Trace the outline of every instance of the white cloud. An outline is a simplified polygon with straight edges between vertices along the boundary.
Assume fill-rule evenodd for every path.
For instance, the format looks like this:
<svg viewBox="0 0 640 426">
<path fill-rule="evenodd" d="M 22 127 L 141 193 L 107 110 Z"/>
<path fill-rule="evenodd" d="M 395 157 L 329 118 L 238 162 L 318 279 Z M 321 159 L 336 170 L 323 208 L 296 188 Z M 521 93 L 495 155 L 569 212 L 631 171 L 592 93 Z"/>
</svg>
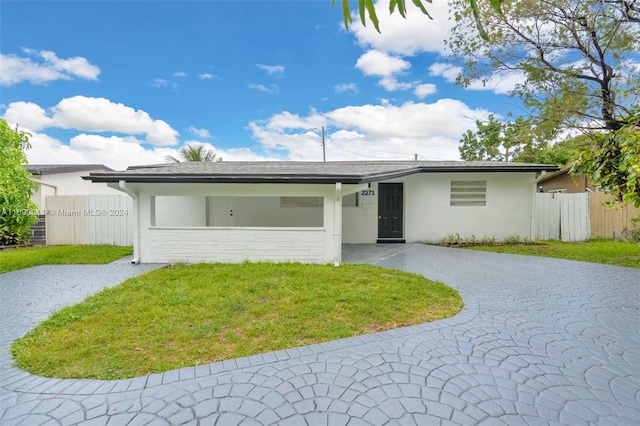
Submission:
<svg viewBox="0 0 640 426">
<path fill-rule="evenodd" d="M 49 117 L 44 109 L 38 105 L 30 102 L 18 101 L 10 104 L 5 111 L 4 117 L 7 122 L 13 125 L 17 125 L 34 130 L 38 130 L 55 125 L 53 119 Z"/>
<path fill-rule="evenodd" d="M 500 95 L 509 94 L 517 85 L 525 82 L 527 78 L 523 72 L 519 70 L 511 71 L 500 71 L 473 81 L 467 86 L 467 90 L 484 90 L 491 91 Z M 462 71 L 461 67 L 440 62 L 436 62 L 429 67 L 429 75 L 434 76 L 440 76 L 450 83 L 454 83 Z"/>
<path fill-rule="evenodd" d="M 518 86 L 516 85 L 526 82 L 526 77 L 523 71 L 517 70 L 509 71 L 497 72 L 483 78 L 483 79 L 474 81 L 466 88 L 470 90 L 491 91 L 497 94 L 509 94 Z"/>
<path fill-rule="evenodd" d="M 97 80 L 100 71 L 99 67 L 90 63 L 86 58 L 80 57 L 74 57 L 66 59 L 58 58 L 54 52 L 50 51 L 37 51 L 30 49 L 23 48 L 23 51 L 31 57 L 21 57 L 13 54 L 5 55 L 0 53 L 0 85 L 9 86 L 25 81 L 36 84 L 45 84 L 52 81 L 59 80 L 70 80 L 74 78 L 79 78 L 89 80 Z"/>
<path fill-rule="evenodd" d="M 102 160 L 95 161 L 90 161 L 83 156 L 83 154 L 74 150 L 68 145 L 63 144 L 62 142 L 45 134 L 35 132 L 30 128 L 32 136 L 30 139 L 31 149 L 26 151 L 27 157 L 30 164 L 70 164 L 74 163 L 78 164 L 89 163 L 102 164 Z"/>
<path fill-rule="evenodd" d="M 213 137 L 207 129 L 199 129 L 193 126 L 191 126 L 187 128 L 187 132 L 188 132 L 194 136 L 195 136 L 202 139 L 209 139 Z"/>
<path fill-rule="evenodd" d="M 153 87 L 166 87 L 170 82 L 167 80 L 160 78 L 155 78 L 152 84 Z"/>
<path fill-rule="evenodd" d="M 115 103 L 107 99 L 81 96 L 75 96 L 70 98 L 64 98 L 47 113 L 44 109 L 33 103 L 20 102 L 10 103 L 4 115 L 12 124 L 19 123 L 36 130 L 48 127 L 53 127 L 95 132 L 110 132 L 134 135 L 145 134 L 147 143 L 160 146 L 173 145 L 177 143 L 178 132 L 169 126 L 165 121 L 152 119 L 146 111 L 137 110 L 120 103 Z"/>
<path fill-rule="evenodd" d="M 416 86 L 414 90 L 414 95 L 420 99 L 424 99 L 427 95 L 428 96 L 437 92 L 437 88 L 436 85 L 432 84 L 421 84 L 417 86 Z"/>
<path fill-rule="evenodd" d="M 411 67 L 411 63 L 398 57 L 376 50 L 371 50 L 361 55 L 357 61 L 355 67 L 360 70 L 366 75 L 371 76 L 389 77 L 396 74 L 407 70 Z"/>
<path fill-rule="evenodd" d="M 397 10 L 391 15 L 388 10 L 389 2 L 380 0 L 375 3 L 376 12 L 380 22 L 381 33 L 378 33 L 370 22 L 364 28 L 360 22 L 359 16 L 354 16 L 354 23 L 352 29 L 360 45 L 371 47 L 384 52 L 406 55 L 412 55 L 423 52 L 447 53 L 444 41 L 448 36 L 449 29 L 453 26 L 454 21 L 449 19 L 449 9 L 448 2 L 444 1 L 429 3 L 423 1 L 428 12 L 434 19 L 430 19 L 409 1 L 406 2 L 407 8 L 406 19 L 402 18 Z"/>
<path fill-rule="evenodd" d="M 429 76 L 441 76 L 448 82 L 453 83 L 462 71 L 461 67 L 445 63 L 433 63 L 429 68 Z"/>
<path fill-rule="evenodd" d="M 399 82 L 396 76 L 411 68 L 411 63 L 399 57 L 375 50 L 371 50 L 361 55 L 357 61 L 355 67 L 363 72 L 365 75 L 383 77 L 379 80 L 378 84 L 389 91 L 403 90 L 407 90 L 415 86 L 415 82 Z"/>
<path fill-rule="evenodd" d="M 394 77 L 385 77 L 378 81 L 378 85 L 384 87 L 387 91 L 408 90 L 412 88 L 416 85 L 416 82 L 400 82 Z"/>
<path fill-rule="evenodd" d="M 155 78 L 153 82 L 151 84 L 152 87 L 161 88 L 166 87 L 170 87 L 175 90 L 176 89 L 180 86 L 176 83 L 169 80 L 164 79 L 160 78 Z"/>
<path fill-rule="evenodd" d="M 265 71 L 270 75 L 276 75 L 280 76 L 284 73 L 285 67 L 281 65 L 270 65 L 256 64 L 256 66 L 260 69 Z"/>
<path fill-rule="evenodd" d="M 344 92 L 351 91 L 355 93 L 358 93 L 359 91 L 357 86 L 356 83 L 346 83 L 344 84 L 339 84 L 334 86 L 334 88 L 335 92 L 340 93 Z"/>
<path fill-rule="evenodd" d="M 181 78 L 187 77 L 188 74 L 186 72 L 182 71 L 178 71 L 173 74 L 174 77 Z"/>
<path fill-rule="evenodd" d="M 198 75 L 199 78 L 204 80 L 217 79 L 218 79 L 218 77 L 212 74 L 208 73 L 202 73 Z"/>
<path fill-rule="evenodd" d="M 26 152 L 30 164 L 68 164 L 72 163 L 83 164 L 104 164 L 115 169 L 124 169 L 130 165 L 159 163 L 164 161 L 164 155 L 171 155 L 175 150 L 163 148 L 144 149 L 141 141 L 132 136 L 124 137 L 107 137 L 96 135 L 80 134 L 74 137 L 66 144 L 45 134 L 39 133 L 33 133 L 31 140 L 32 148 Z"/>
<path fill-rule="evenodd" d="M 526 75 L 521 70 L 513 70 L 511 71 L 500 71 L 473 81 L 466 87 L 467 90 L 486 91 L 492 91 L 497 94 L 508 94 L 515 89 L 517 85 L 526 82 Z M 434 63 L 429 68 L 429 74 L 432 76 L 441 76 L 450 83 L 454 83 L 462 71 L 461 67 L 445 63 Z"/>
<path fill-rule="evenodd" d="M 268 87 L 262 84 L 260 84 L 248 83 L 248 88 L 250 89 L 257 90 L 263 93 L 273 94 L 274 93 L 278 93 L 279 91 L 279 86 L 275 84 L 272 84 Z"/>
<path fill-rule="evenodd" d="M 475 127 L 475 119 L 487 119 L 489 112 L 484 110 L 474 110 L 458 100 L 442 99 L 430 104 L 409 102 L 401 105 L 390 104 L 353 106 L 341 108 L 321 114 L 313 109 L 307 117 L 287 112 L 279 113 L 267 120 L 255 121 L 248 124 L 253 136 L 267 152 L 282 151 L 287 159 L 317 161 L 323 157 L 318 128 L 326 125 L 327 157 L 329 161 L 342 160 L 411 159 L 416 152 L 422 159 L 443 160 L 459 160 L 458 144 L 463 133 Z"/>
<path fill-rule="evenodd" d="M 144 142 L 132 136 L 122 137 L 113 136 L 109 137 L 91 134 L 80 134 L 70 139 L 69 143 L 65 144 L 60 141 L 45 134 L 33 132 L 31 140 L 32 148 L 26 152 L 30 164 L 67 164 L 71 163 L 84 164 L 104 164 L 117 170 L 123 170 L 132 165 L 156 164 L 165 162 L 167 156 L 179 157 L 178 148 L 156 147 L 149 148 L 144 146 Z M 274 157 L 266 157 L 256 153 L 248 148 L 219 149 L 208 143 L 195 140 L 189 140 L 184 144 L 203 144 L 208 149 L 212 150 L 225 161 L 263 161 L 274 160 Z"/>
<path fill-rule="evenodd" d="M 450 99 L 441 99 L 432 104 L 408 102 L 399 106 L 391 105 L 376 105 L 350 106 L 337 109 L 326 114 L 332 120 L 332 124 L 338 127 L 351 129 L 355 128 L 365 132 L 368 136 L 381 137 L 418 137 L 426 135 L 437 134 L 445 136 L 458 136 L 470 125 L 474 126 L 474 119 L 468 117 L 480 115 L 488 116 L 484 111 L 475 111 L 470 109 L 461 101 Z"/>
<path fill-rule="evenodd" d="M 287 111 L 273 115 L 268 121 L 263 122 L 269 130 L 282 131 L 290 129 L 303 129 L 305 130 L 318 129 L 326 124 L 326 118 L 319 114 L 313 108 L 307 117 L 302 117 L 297 114 L 292 114 Z"/>
</svg>

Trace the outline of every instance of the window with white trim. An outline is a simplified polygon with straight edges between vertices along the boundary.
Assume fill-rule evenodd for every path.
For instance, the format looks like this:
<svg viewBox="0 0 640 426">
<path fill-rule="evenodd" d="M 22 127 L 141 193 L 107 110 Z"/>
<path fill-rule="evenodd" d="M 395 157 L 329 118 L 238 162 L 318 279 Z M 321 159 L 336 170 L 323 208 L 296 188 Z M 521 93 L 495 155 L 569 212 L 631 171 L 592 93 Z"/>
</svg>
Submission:
<svg viewBox="0 0 640 426">
<path fill-rule="evenodd" d="M 486 181 L 451 181 L 450 196 L 450 206 L 486 206 Z"/>
</svg>

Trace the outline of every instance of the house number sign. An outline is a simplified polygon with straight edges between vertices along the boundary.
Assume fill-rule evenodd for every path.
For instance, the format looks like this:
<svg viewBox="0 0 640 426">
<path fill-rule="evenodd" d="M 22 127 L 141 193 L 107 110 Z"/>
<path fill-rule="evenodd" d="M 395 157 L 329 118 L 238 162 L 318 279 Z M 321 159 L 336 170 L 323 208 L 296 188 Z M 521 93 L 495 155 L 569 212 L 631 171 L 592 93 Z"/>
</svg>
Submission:
<svg viewBox="0 0 640 426">
<path fill-rule="evenodd" d="M 375 191 L 372 189 L 364 189 L 366 190 L 362 190 L 361 193 L 362 196 L 371 196 L 375 195 Z"/>
</svg>

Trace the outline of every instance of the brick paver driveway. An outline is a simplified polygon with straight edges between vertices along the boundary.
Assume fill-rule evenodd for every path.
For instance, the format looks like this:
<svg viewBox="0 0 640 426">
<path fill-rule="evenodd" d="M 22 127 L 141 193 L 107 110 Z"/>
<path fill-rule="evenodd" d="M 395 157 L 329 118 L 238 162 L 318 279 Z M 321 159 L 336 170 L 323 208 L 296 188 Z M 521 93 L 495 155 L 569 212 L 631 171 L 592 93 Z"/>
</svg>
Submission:
<svg viewBox="0 0 640 426">
<path fill-rule="evenodd" d="M 505 255 L 415 245 L 345 246 L 345 261 L 366 262 L 418 272 L 459 289 L 466 303 L 463 312 L 451 319 L 391 331 L 126 380 L 110 381 L 41 379 L 15 369 L 7 352 L 9 341 L 21 335 L 61 303 L 74 301 L 106 285 L 114 285 L 126 277 L 150 269 L 146 265 L 66 266 L 40 267 L 1 275 L 0 423 L 10 425 L 69 424 L 116 425 L 207 424 L 230 425 L 293 424 L 348 425 L 369 424 L 530 424 L 591 424 L 632 425 L 640 424 L 640 270 L 558 260 Z"/>
</svg>

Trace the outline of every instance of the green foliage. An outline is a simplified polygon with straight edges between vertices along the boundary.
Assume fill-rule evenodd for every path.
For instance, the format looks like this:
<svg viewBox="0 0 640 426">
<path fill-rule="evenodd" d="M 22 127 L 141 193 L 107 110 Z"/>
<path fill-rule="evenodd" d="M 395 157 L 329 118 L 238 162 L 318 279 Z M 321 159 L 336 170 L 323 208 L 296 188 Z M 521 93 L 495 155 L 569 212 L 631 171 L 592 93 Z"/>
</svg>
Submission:
<svg viewBox="0 0 640 426">
<path fill-rule="evenodd" d="M 222 161 L 222 158 L 218 158 L 216 153 L 208 149 L 202 144 L 187 144 L 179 150 L 180 159 L 172 156 L 166 156 L 166 162 L 181 162 L 181 160 L 187 162 L 209 162 Z"/>
<path fill-rule="evenodd" d="M 379 24 L 379 20 L 376 14 L 374 0 L 358 0 L 358 11 L 361 22 L 363 26 L 366 26 L 367 20 L 367 13 L 369 19 L 373 24 L 376 31 L 380 32 Z M 406 4 L 405 0 L 390 0 L 389 5 L 389 10 L 391 14 L 398 10 L 399 14 L 404 18 L 406 18 Z M 348 29 L 353 22 L 349 0 L 341 0 L 345 28 Z M 427 17 L 432 18 L 422 3 L 422 0 L 411 0 Z M 335 6 L 336 0 L 332 0 L 331 3 L 332 7 Z M 431 0 L 425 0 L 430 3 L 431 3 Z"/>
<path fill-rule="evenodd" d="M 535 244 L 535 241 L 527 237 L 522 237 L 517 234 L 508 235 L 501 240 L 499 240 L 495 237 L 490 237 L 486 235 L 479 239 L 474 234 L 469 237 L 463 237 L 457 233 L 453 234 L 448 234 L 441 238 L 437 243 L 437 245 L 450 246 L 464 246 L 487 245 L 503 245 L 526 244 Z"/>
<path fill-rule="evenodd" d="M 4 119 L 0 119 L 0 245 L 10 245 L 27 243 L 31 234 L 31 226 L 37 222 L 37 207 L 31 200 L 31 196 L 37 185 L 30 180 L 31 174 L 24 168 L 27 164 L 27 159 L 24 151 L 30 148 L 29 140 L 30 134 L 21 131 L 19 132 L 12 130 Z"/>
<path fill-rule="evenodd" d="M 507 245 L 520 244 L 524 242 L 524 240 L 520 235 L 516 234 L 512 234 L 507 236 L 503 238 L 503 243 Z"/>
<path fill-rule="evenodd" d="M 379 20 L 376 13 L 374 0 L 358 0 L 358 12 L 362 25 L 366 27 L 367 19 L 367 14 L 375 29 L 380 33 Z M 480 35 L 484 39 L 488 39 L 488 34 L 484 28 L 477 0 L 466 0 L 471 8 L 475 19 L 475 23 Z M 397 10 L 402 17 L 406 18 L 407 9 L 405 0 L 389 0 L 389 12 L 392 14 Z M 341 0 L 345 28 L 348 29 L 349 25 L 353 23 L 353 19 L 351 15 L 350 0 Z M 425 15 L 430 19 L 432 18 L 422 1 L 423 0 L 411 0 L 412 3 Z M 501 14 L 501 6 L 502 0 L 488 0 L 489 5 L 497 12 Z M 332 7 L 335 6 L 336 0 L 331 0 Z M 432 0 L 424 0 L 428 3 L 432 3 Z"/>
<path fill-rule="evenodd" d="M 628 118 L 623 127 L 616 131 L 600 134 L 593 134 L 594 143 L 591 149 L 584 151 L 572 169 L 572 173 L 588 175 L 593 185 L 605 188 L 619 201 L 633 203 L 636 207 L 640 207 L 640 112 Z"/>
<path fill-rule="evenodd" d="M 581 135 L 576 137 L 566 139 L 558 142 L 540 151 L 536 157 L 534 163 L 549 164 L 555 164 L 559 166 L 563 166 L 567 164 L 572 163 L 579 159 L 580 156 L 583 151 L 590 149 L 593 144 L 591 137 L 587 135 Z"/>
<path fill-rule="evenodd" d="M 536 135 L 530 121 L 520 117 L 513 121 L 505 123 L 497 121 L 491 114 L 488 122 L 484 123 L 476 119 L 477 132 L 468 131 L 463 135 L 459 149 L 461 159 L 468 161 L 506 161 L 535 162 L 537 155 L 546 148 L 546 141 Z"/>
<path fill-rule="evenodd" d="M 451 0 L 456 23 L 448 44 L 461 66 L 462 72 L 458 79 L 459 85 L 468 86 L 479 81 L 486 83 L 490 78 L 522 75 L 521 80 L 509 94 L 520 98 L 536 121 L 536 127 L 543 129 L 598 127 L 611 130 L 618 130 L 623 124 L 622 119 L 638 101 L 640 94 L 640 75 L 634 67 L 636 55 L 640 48 L 640 26 L 626 21 L 616 2 L 547 0 L 503 1 L 502 13 L 498 13 L 485 2 L 479 2 L 477 13 L 468 7 L 468 0 Z M 486 40 L 469 33 L 469 28 L 479 14 L 491 33 Z"/>
<path fill-rule="evenodd" d="M 64 308 L 13 344 L 11 351 L 18 366 L 32 373 L 48 377 L 113 379 L 137 376 L 331 340 L 451 317 L 461 310 L 463 303 L 457 292 L 444 284 L 431 281 L 420 275 L 369 265 L 343 265 L 338 268 L 327 265 L 245 263 L 228 264 L 175 265 L 150 272 L 103 291 L 75 306 Z"/>
</svg>

